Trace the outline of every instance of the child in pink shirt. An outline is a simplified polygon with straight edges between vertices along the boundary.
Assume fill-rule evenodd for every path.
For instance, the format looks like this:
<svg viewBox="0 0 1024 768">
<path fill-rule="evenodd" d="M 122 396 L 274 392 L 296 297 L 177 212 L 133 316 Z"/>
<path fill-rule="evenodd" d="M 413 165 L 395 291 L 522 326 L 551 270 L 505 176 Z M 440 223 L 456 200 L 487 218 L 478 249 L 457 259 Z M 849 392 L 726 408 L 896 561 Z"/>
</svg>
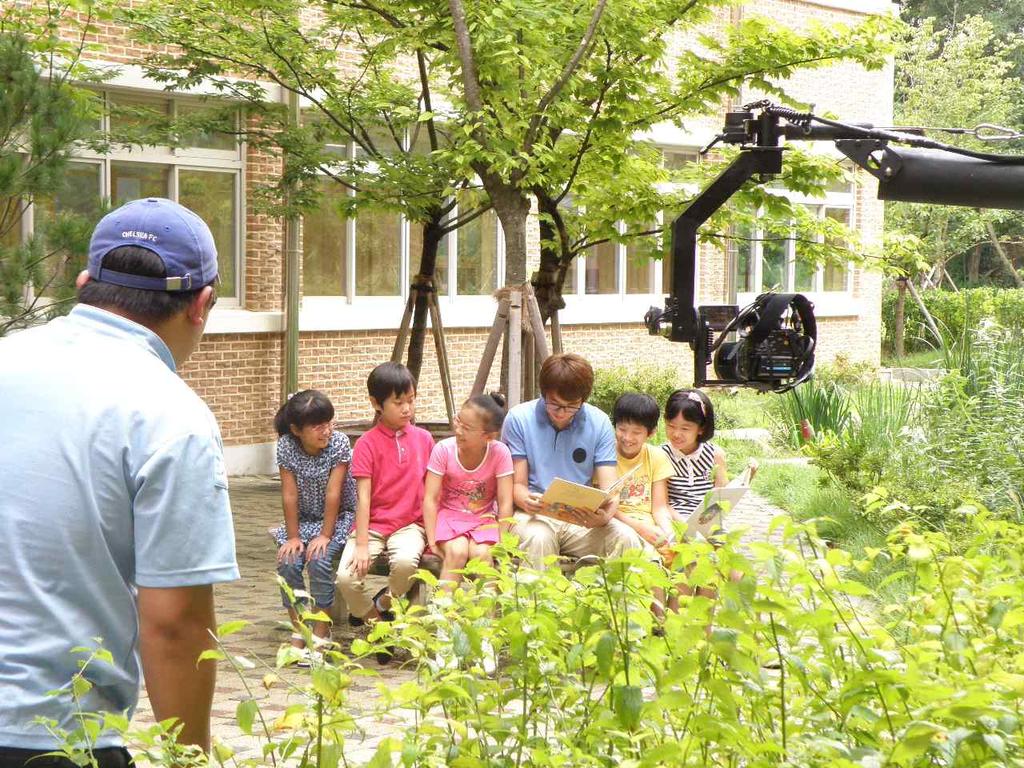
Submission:
<svg viewBox="0 0 1024 768">
<path fill-rule="evenodd" d="M 442 441 L 433 448 L 426 476 L 423 515 L 428 547 L 444 558 L 440 579 L 454 587 L 462 577 L 461 570 L 471 558 L 490 563 L 490 547 L 499 540 L 499 522 L 510 522 L 513 513 L 512 494 L 512 458 L 508 447 L 498 439 L 504 418 L 504 398 L 497 394 L 475 396 L 464 403 L 455 421 L 455 436 Z"/>
<path fill-rule="evenodd" d="M 370 401 L 377 414 L 377 423 L 355 443 L 350 470 L 356 481 L 357 498 L 354 530 L 342 553 L 337 582 L 352 616 L 363 619 L 391 619 L 391 600 L 407 594 L 419 564 L 425 542 L 422 518 L 423 481 L 434 440 L 429 432 L 411 423 L 414 416 L 415 382 L 409 370 L 399 363 L 384 363 L 373 370 L 367 380 Z M 389 562 L 389 584 L 372 598 L 366 594 L 364 579 L 372 563 L 385 552 Z"/>
</svg>

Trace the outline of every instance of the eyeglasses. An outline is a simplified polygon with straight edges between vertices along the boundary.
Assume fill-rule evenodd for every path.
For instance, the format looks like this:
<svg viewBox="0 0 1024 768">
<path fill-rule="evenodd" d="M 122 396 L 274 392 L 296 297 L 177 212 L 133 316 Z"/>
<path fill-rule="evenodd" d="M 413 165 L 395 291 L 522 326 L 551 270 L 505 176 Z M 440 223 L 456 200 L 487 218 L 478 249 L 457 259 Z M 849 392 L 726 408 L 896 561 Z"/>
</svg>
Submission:
<svg viewBox="0 0 1024 768">
<path fill-rule="evenodd" d="M 582 408 L 582 401 L 577 405 L 556 403 L 545 401 L 545 406 L 548 411 L 555 414 L 574 414 Z"/>
<path fill-rule="evenodd" d="M 310 425 L 311 429 L 317 432 L 329 432 L 333 430 L 333 421 L 329 421 L 320 424 Z"/>
</svg>

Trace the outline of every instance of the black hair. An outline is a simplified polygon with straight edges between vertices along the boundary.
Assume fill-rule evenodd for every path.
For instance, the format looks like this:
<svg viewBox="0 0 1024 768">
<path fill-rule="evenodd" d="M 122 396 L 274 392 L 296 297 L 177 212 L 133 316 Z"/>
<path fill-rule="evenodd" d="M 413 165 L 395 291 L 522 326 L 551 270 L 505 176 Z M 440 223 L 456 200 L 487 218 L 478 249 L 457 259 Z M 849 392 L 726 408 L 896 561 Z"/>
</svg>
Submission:
<svg viewBox="0 0 1024 768">
<path fill-rule="evenodd" d="M 279 409 L 274 418 L 274 426 L 279 436 L 290 434 L 293 426 L 297 429 L 312 425 L 322 424 L 329 421 L 333 421 L 335 410 L 333 404 L 323 392 L 313 389 L 298 392 L 291 396 Z"/>
<path fill-rule="evenodd" d="M 83 304 L 104 308 L 117 309 L 131 316 L 150 322 L 162 322 L 183 311 L 205 286 L 190 291 L 169 291 L 147 290 L 120 286 L 91 279 L 78 290 L 78 301 Z M 117 247 L 105 255 L 101 262 L 101 268 L 140 276 L 167 277 L 166 268 L 162 260 L 155 252 L 140 246 L 128 245 Z"/>
<path fill-rule="evenodd" d="M 466 400 L 465 405 L 471 405 L 481 411 L 485 418 L 485 431 L 497 433 L 501 430 L 506 414 L 506 401 L 504 395 L 498 392 L 493 393 L 476 395 Z"/>
<path fill-rule="evenodd" d="M 627 392 L 618 397 L 613 407 L 612 422 L 616 425 L 622 422 L 626 422 L 638 424 L 646 428 L 650 434 L 656 430 L 660 416 L 660 411 L 657 401 L 649 395 L 635 392 Z"/>
<path fill-rule="evenodd" d="M 714 436 L 715 424 L 713 405 L 706 394 L 696 389 L 678 389 L 672 393 L 666 401 L 664 415 L 667 422 L 681 414 L 685 420 L 697 424 L 700 428 L 698 443 L 708 442 Z"/>
<path fill-rule="evenodd" d="M 394 362 L 386 362 L 377 366 L 372 370 L 367 379 L 368 394 L 382 407 L 384 402 L 391 396 L 400 397 L 410 391 L 416 393 L 416 381 L 407 367 L 400 363 Z"/>
</svg>

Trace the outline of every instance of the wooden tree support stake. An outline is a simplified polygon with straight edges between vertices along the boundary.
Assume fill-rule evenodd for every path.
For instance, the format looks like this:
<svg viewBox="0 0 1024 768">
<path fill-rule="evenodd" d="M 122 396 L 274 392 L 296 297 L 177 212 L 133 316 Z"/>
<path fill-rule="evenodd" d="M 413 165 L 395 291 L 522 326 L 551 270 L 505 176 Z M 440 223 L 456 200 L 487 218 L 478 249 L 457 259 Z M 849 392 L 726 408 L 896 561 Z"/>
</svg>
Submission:
<svg viewBox="0 0 1024 768">
<path fill-rule="evenodd" d="M 445 337 L 436 292 L 431 284 L 421 287 L 425 293 L 430 320 L 431 332 L 433 337 L 448 421 L 450 428 L 454 429 L 454 397 Z M 391 362 L 402 362 L 409 339 L 412 320 L 415 306 L 421 292 L 420 284 L 414 283 L 411 287 L 401 323 L 391 355 Z"/>
<path fill-rule="evenodd" d="M 521 402 L 523 374 L 522 357 L 522 291 L 518 289 L 512 289 L 509 295 L 509 319 L 507 328 L 508 350 L 509 354 L 507 404 L 510 409 Z"/>
<path fill-rule="evenodd" d="M 537 397 L 536 372 L 539 366 L 550 354 L 542 319 L 535 295 L 529 282 L 520 286 L 502 289 L 498 294 L 498 306 L 471 392 L 471 397 L 483 393 L 503 338 L 506 344 L 507 381 L 502 382 L 509 408 L 525 400 Z M 527 324 L 524 329 L 524 311 Z"/>
</svg>

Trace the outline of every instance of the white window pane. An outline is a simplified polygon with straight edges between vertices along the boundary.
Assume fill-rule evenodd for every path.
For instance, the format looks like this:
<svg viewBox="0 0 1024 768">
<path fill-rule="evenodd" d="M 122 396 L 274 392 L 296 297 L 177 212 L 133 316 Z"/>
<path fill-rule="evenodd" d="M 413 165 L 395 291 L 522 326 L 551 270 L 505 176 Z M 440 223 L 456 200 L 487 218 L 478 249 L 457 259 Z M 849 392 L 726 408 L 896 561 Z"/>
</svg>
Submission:
<svg viewBox="0 0 1024 768">
<path fill-rule="evenodd" d="M 222 131 L 197 131 L 181 136 L 183 146 L 205 149 L 232 151 L 236 149 L 236 137 L 230 133 Z M 176 107 L 178 117 L 184 117 L 200 114 L 210 114 L 215 107 L 190 104 L 178 103 Z M 238 126 L 231 126 L 232 130 Z"/>
<path fill-rule="evenodd" d="M 497 217 L 492 209 L 457 229 L 457 261 L 456 290 L 459 295 L 490 295 L 497 287 L 498 258 L 497 249 Z"/>
<path fill-rule="evenodd" d="M 845 291 L 847 287 L 848 268 L 846 264 L 837 264 L 829 263 L 824 266 L 823 277 L 823 291 Z M 848 226 L 850 221 L 850 210 L 846 208 L 826 208 L 825 213 L 826 218 L 832 219 Z"/>
<path fill-rule="evenodd" d="M 785 289 L 786 285 L 787 240 L 781 239 L 765 239 L 762 243 L 762 284 L 760 290 Z M 769 238 L 775 238 L 775 235 L 768 235 Z"/>
<path fill-rule="evenodd" d="M 48 228 L 54 224 L 59 214 L 71 213 L 80 215 L 92 222 L 98 221 L 101 198 L 101 166 L 97 163 L 75 163 L 69 163 L 63 175 L 63 185 L 55 196 L 44 198 L 38 198 L 34 201 L 33 230 L 36 237 L 45 237 Z M 43 266 L 40 289 L 43 295 L 52 296 L 60 292 L 61 287 L 72 282 L 83 265 L 66 263 L 60 257 L 50 257 Z M 15 228 L 14 235 L 19 231 Z"/>
<path fill-rule="evenodd" d="M 577 276 L 578 264 L 581 260 L 581 257 L 576 257 L 571 259 L 570 263 L 567 269 L 562 291 L 562 295 L 577 295 Z"/>
<path fill-rule="evenodd" d="M 401 220 L 397 213 L 365 210 L 356 217 L 356 294 L 362 296 L 394 296 L 400 294 Z"/>
<path fill-rule="evenodd" d="M 238 208 L 235 190 L 236 176 L 235 172 L 224 172 L 182 169 L 178 177 L 178 202 L 193 211 L 205 221 L 211 230 L 218 251 L 218 268 L 220 283 L 218 294 L 225 297 L 237 297 L 237 254 Z"/>
<path fill-rule="evenodd" d="M 303 294 L 313 296 L 340 296 L 345 294 L 346 268 L 347 219 L 342 215 L 341 204 L 347 192 L 342 185 L 330 179 L 324 178 L 319 181 L 322 193 L 319 208 L 303 215 L 303 282 Z"/>
<path fill-rule="evenodd" d="M 165 123 L 170 113 L 171 101 L 156 97 L 117 94 L 110 97 L 110 130 L 116 137 L 135 138 L 146 126 L 155 123 Z"/>
<path fill-rule="evenodd" d="M 115 207 L 136 199 L 152 197 L 169 197 L 170 167 L 164 165 L 123 162 L 112 162 L 110 166 L 112 203 Z"/>
<path fill-rule="evenodd" d="M 626 294 L 646 294 L 652 292 L 652 264 L 651 257 L 656 253 L 659 243 L 658 239 L 654 236 L 644 236 L 629 240 L 626 247 L 625 262 Z M 637 231 L 649 231 L 656 229 L 656 224 L 649 223 L 641 227 Z"/>
<path fill-rule="evenodd" d="M 616 255 L 616 244 L 611 242 L 605 242 L 592 247 L 587 252 L 585 259 L 585 294 L 613 294 L 617 292 L 617 275 L 618 267 Z"/>
<path fill-rule="evenodd" d="M 443 236 L 438 244 L 435 265 L 434 282 L 438 295 L 444 296 L 448 295 L 448 288 L 450 276 L 450 263 L 449 255 L 450 239 L 453 235 L 450 233 Z"/>
<path fill-rule="evenodd" d="M 728 246 L 732 257 L 732 262 L 735 266 L 735 290 L 739 293 L 755 292 L 757 288 L 755 284 L 755 244 L 752 231 L 745 227 L 737 227 Z"/>
</svg>

